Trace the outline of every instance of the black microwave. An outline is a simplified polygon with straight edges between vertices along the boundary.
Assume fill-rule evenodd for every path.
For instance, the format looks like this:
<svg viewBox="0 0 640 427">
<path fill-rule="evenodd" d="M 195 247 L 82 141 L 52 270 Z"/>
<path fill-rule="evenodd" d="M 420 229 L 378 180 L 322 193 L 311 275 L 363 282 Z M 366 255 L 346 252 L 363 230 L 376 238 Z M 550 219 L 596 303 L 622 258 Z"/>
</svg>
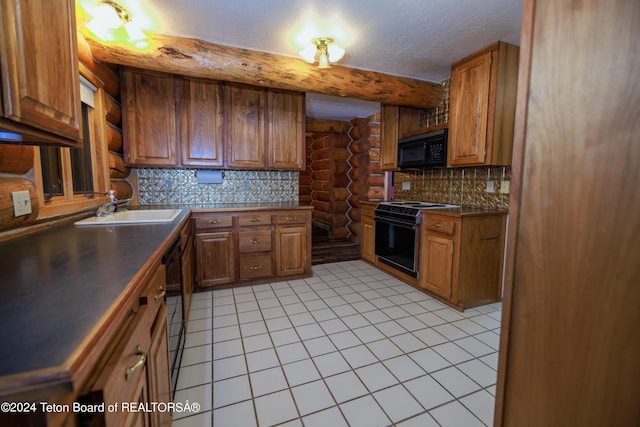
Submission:
<svg viewBox="0 0 640 427">
<path fill-rule="evenodd" d="M 398 168 L 422 168 L 446 166 L 448 129 L 441 129 L 439 130 L 400 139 L 398 142 Z"/>
</svg>

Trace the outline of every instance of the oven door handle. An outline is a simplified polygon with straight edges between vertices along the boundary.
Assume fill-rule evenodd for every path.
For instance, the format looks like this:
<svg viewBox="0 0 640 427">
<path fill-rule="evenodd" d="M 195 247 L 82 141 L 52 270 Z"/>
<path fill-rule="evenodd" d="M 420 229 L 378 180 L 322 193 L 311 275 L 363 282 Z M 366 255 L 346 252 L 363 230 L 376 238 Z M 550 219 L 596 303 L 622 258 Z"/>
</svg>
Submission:
<svg viewBox="0 0 640 427">
<path fill-rule="evenodd" d="M 399 226 L 413 230 L 416 230 L 416 224 L 414 223 L 410 223 L 385 217 L 374 217 L 374 221 Z"/>
</svg>

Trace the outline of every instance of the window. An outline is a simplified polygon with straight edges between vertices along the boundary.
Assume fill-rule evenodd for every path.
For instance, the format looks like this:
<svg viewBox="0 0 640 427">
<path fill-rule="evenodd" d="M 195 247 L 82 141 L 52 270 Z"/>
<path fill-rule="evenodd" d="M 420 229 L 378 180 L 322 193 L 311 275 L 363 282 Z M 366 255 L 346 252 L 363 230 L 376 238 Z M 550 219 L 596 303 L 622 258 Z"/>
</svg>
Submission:
<svg viewBox="0 0 640 427">
<path fill-rule="evenodd" d="M 105 202 L 108 189 L 107 144 L 105 140 L 105 127 L 104 110 L 102 100 L 102 91 L 86 79 L 81 77 L 83 146 L 78 148 L 41 147 L 36 151 L 35 166 L 35 175 L 40 205 L 40 216 L 46 216 L 71 212 L 98 205 Z"/>
</svg>

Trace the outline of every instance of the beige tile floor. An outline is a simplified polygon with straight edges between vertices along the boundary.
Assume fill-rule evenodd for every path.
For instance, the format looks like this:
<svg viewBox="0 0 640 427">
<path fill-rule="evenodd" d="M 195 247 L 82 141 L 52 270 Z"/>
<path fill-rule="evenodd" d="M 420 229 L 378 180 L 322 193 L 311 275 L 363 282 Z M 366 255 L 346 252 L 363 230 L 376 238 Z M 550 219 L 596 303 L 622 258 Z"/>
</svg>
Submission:
<svg viewBox="0 0 640 427">
<path fill-rule="evenodd" d="M 198 402 L 202 407 L 198 413 L 174 413 L 174 427 L 301 426 L 311 427 L 432 426 L 470 427 L 492 426 L 501 313 L 501 303 L 469 309 L 461 313 L 362 261 L 349 261 L 314 266 L 314 276 L 310 278 L 194 294 L 184 355 L 175 398 L 176 402 Z"/>
</svg>

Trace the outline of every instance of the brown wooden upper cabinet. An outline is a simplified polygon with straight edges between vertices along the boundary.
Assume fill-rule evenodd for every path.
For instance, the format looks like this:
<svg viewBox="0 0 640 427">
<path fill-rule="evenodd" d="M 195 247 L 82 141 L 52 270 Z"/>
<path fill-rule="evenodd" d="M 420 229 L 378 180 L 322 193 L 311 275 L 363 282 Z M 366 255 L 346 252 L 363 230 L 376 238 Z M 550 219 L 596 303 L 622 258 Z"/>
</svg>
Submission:
<svg viewBox="0 0 640 427">
<path fill-rule="evenodd" d="M 501 42 L 497 42 L 452 64 L 452 73 L 450 91 L 450 111 L 448 153 L 448 166 L 511 165 L 519 52 L 519 47 Z"/>
<path fill-rule="evenodd" d="M 267 141 L 266 108 L 267 92 L 263 88 L 244 85 L 230 84 L 226 86 L 226 101 L 225 112 L 227 136 L 228 166 L 235 168 L 262 169 L 266 168 L 265 149 Z"/>
<path fill-rule="evenodd" d="M 173 75 L 141 72 L 127 69 L 122 73 L 123 99 L 123 119 L 124 156 L 125 164 L 139 166 L 157 166 L 174 167 L 178 166 L 177 145 L 176 90 Z"/>
<path fill-rule="evenodd" d="M 226 84 L 226 107 L 225 113 L 227 133 L 228 166 L 232 168 L 259 169 L 304 169 L 305 154 L 304 149 L 304 94 L 235 84 Z"/>
<path fill-rule="evenodd" d="M 71 0 L 50 1 L 0 0 L 0 63 L 2 103 L 0 107 L 0 141 L 12 143 L 18 142 L 45 145 L 80 146 L 80 98 L 76 26 L 75 19 L 75 2 Z"/>
<path fill-rule="evenodd" d="M 304 169 L 304 148 L 304 93 L 280 91 L 246 85 L 233 84 L 210 80 L 199 80 L 130 69 L 123 72 L 123 103 L 125 107 L 123 118 L 125 161 L 131 166 L 246 169 L 262 170 L 267 169 Z"/>
<path fill-rule="evenodd" d="M 388 171 L 397 169 L 398 146 L 398 141 L 404 133 L 423 128 L 422 117 L 427 111 L 419 108 L 381 104 L 381 121 L 380 162 L 381 170 Z"/>
<path fill-rule="evenodd" d="M 224 125 L 222 84 L 217 81 L 209 81 L 185 79 L 181 82 L 179 93 L 180 119 L 180 130 L 181 164 L 186 167 L 222 167 L 224 163 Z"/>
<path fill-rule="evenodd" d="M 300 92 L 290 92 L 268 89 L 268 121 L 269 125 L 268 142 L 268 166 L 273 169 L 294 169 L 303 170 L 305 166 L 305 95 Z"/>
</svg>

